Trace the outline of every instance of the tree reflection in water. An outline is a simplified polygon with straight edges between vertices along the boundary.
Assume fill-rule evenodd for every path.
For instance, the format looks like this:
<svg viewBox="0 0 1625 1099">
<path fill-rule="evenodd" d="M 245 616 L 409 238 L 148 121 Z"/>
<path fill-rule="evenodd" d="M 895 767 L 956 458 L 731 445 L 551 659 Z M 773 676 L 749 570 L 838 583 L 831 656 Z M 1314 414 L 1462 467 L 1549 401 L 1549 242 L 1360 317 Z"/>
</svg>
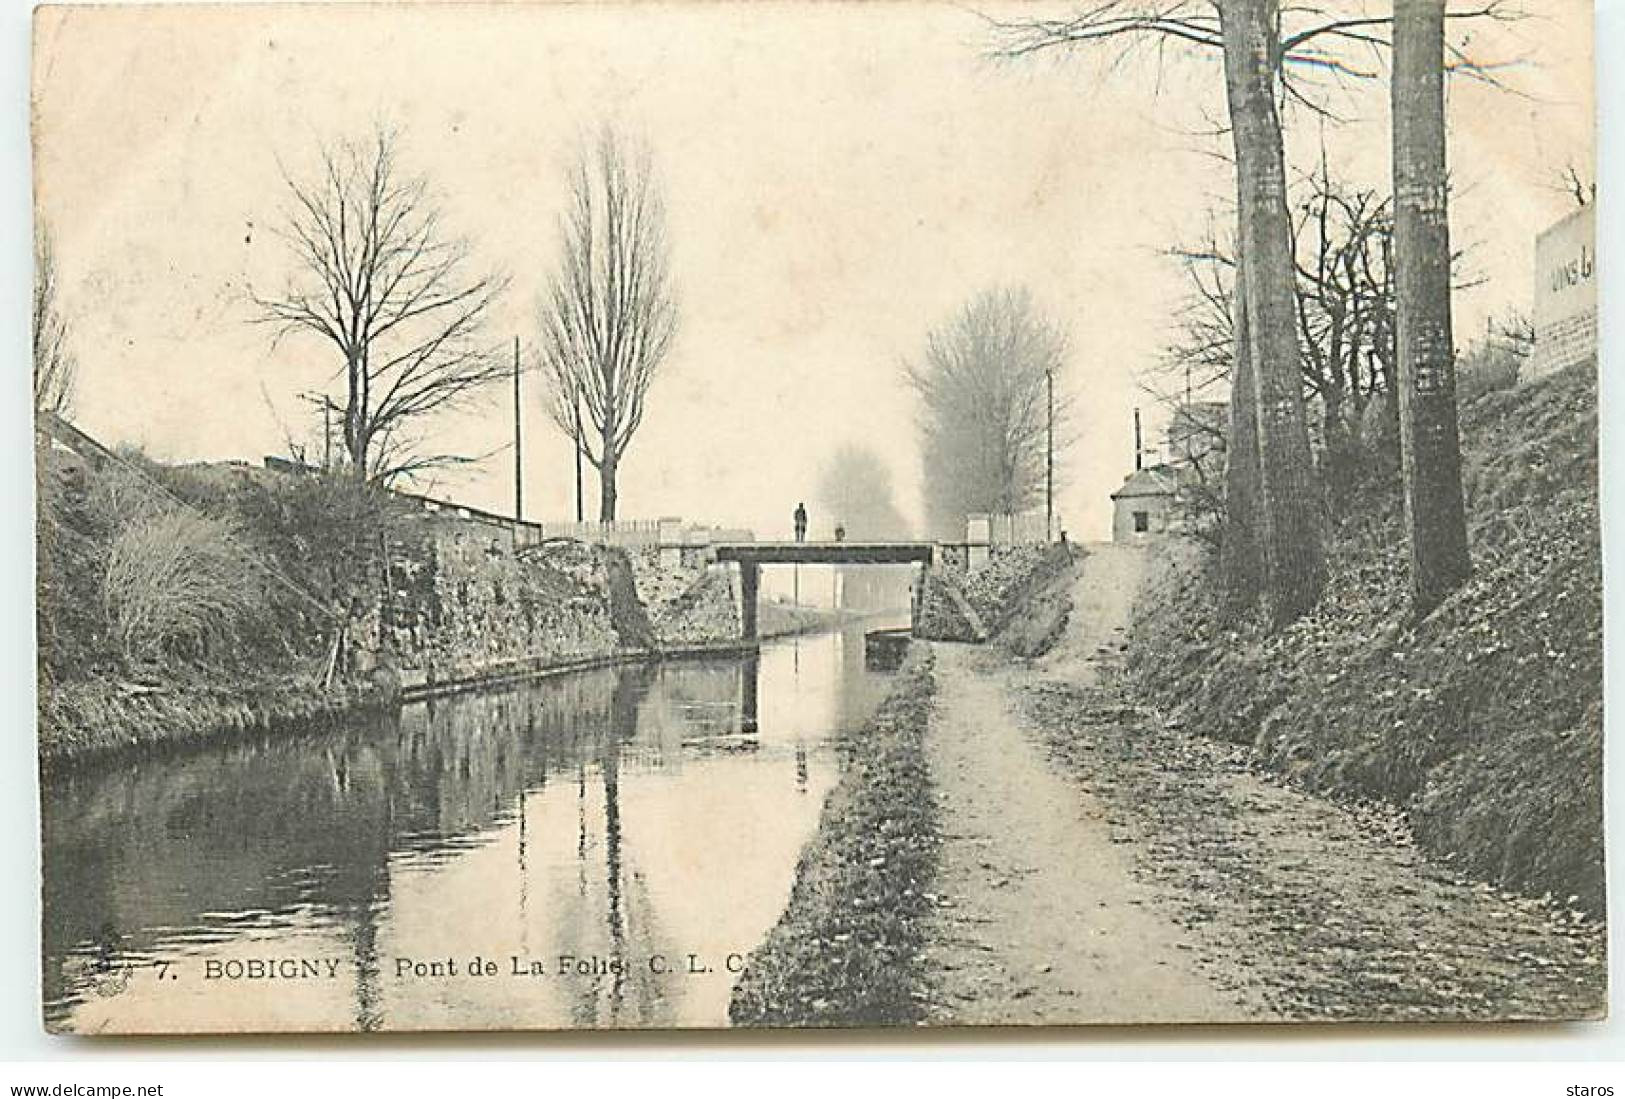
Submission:
<svg viewBox="0 0 1625 1099">
<path fill-rule="evenodd" d="M 248 738 L 195 750 L 126 760 L 60 777 L 44 790 L 45 901 L 44 984 L 49 1019 L 81 1029 L 231 1029 L 267 1023 L 267 993 L 195 980 L 205 960 L 254 956 L 338 958 L 340 981 L 277 991 L 275 1023 L 291 1027 L 383 1029 L 420 1026 L 717 1023 L 725 1019 L 729 979 L 655 978 L 646 958 L 751 949 L 778 916 L 799 854 L 835 772 L 827 735 L 862 714 L 883 685 L 862 672 L 860 634 L 767 645 L 759 661 L 699 661 L 600 670 L 500 691 L 439 700 L 310 735 Z M 429 985 L 398 979 L 394 960 L 477 951 L 557 962 L 559 954 L 630 959 L 620 970 L 578 979 L 513 980 L 497 986 Z M 167 958 L 188 978 L 168 986 L 138 979 L 117 996 L 103 995 L 111 971 Z M 759 749 L 726 753 L 693 746 L 719 733 L 741 732 L 749 707 L 758 711 Z"/>
</svg>

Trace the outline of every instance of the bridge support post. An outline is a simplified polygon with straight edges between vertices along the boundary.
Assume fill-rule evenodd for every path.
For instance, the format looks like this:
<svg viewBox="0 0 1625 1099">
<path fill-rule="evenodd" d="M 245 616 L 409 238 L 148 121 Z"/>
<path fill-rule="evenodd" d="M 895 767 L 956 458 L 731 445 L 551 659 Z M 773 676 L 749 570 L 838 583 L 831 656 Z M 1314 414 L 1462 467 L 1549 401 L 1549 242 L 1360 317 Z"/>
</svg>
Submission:
<svg viewBox="0 0 1625 1099">
<path fill-rule="evenodd" d="M 740 565 L 741 616 L 742 638 L 746 641 L 756 641 L 758 636 L 758 601 L 760 565 L 754 562 L 742 561 Z"/>
<path fill-rule="evenodd" d="M 759 729 L 759 657 L 753 654 L 745 658 L 741 665 L 741 733 L 756 733 Z"/>
</svg>

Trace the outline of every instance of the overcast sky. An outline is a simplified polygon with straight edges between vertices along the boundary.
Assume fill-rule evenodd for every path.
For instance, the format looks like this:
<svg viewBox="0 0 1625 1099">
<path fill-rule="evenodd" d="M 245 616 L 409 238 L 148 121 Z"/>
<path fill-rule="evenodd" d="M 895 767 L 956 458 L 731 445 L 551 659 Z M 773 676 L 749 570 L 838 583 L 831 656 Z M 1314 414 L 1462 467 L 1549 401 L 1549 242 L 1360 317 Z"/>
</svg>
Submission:
<svg viewBox="0 0 1625 1099">
<path fill-rule="evenodd" d="M 649 142 L 667 199 L 682 327 L 621 474 L 622 516 L 677 515 L 783 535 L 796 499 L 813 498 L 820 462 L 845 440 L 868 442 L 891 465 L 904 513 L 919 517 L 914 408 L 899 366 L 964 299 L 989 285 L 1024 283 L 1071 337 L 1068 386 L 1079 410 L 1060 508 L 1076 538 L 1108 535 L 1109 495 L 1131 466 L 1136 377 L 1167 343 L 1183 293 L 1180 272 L 1161 250 L 1197 233 L 1232 188 L 1220 138 L 1201 135 L 1223 113 L 1218 59 L 1177 52 L 1108 68 L 1099 56 L 992 63 L 982 20 L 966 8 L 918 3 L 650 5 L 41 9 L 36 21 L 36 183 L 39 211 L 52 227 L 80 370 L 78 422 L 105 442 L 136 441 L 163 459 L 259 458 L 283 450 L 284 424 L 308 433 L 311 412 L 295 394 L 336 384 L 334 350 L 302 334 L 273 347 L 268 330 L 250 324 L 245 289 L 277 290 L 291 260 L 270 227 L 285 197 L 282 173 L 309 173 L 321 142 L 365 134 L 380 121 L 400 129 L 404 167 L 427 176 L 480 263 L 513 275 L 494 333 L 533 340 L 537 297 L 554 260 L 563 175 L 584 133 L 609 121 Z M 1517 62 L 1501 74 L 1514 93 L 1458 79 L 1451 88 L 1453 229 L 1487 283 L 1457 301 L 1458 340 L 1509 304 L 1528 309 L 1534 233 L 1568 209 L 1555 181 L 1564 163 L 1591 166 L 1590 4 L 1544 0 L 1535 19 L 1473 32 L 1476 58 Z M 1388 168 L 1385 83 L 1335 97 L 1348 123 L 1326 129 L 1333 156 L 1355 180 L 1378 186 Z M 527 405 L 526 512 L 533 519 L 572 514 L 570 446 L 541 416 L 539 385 Z M 501 446 L 511 432 L 510 396 L 501 391 L 484 407 L 444 423 L 445 446 L 475 454 Z M 505 453 L 434 489 L 497 510 L 511 508 L 511 459 Z M 1320 124 L 1294 115 L 1294 156 L 1306 156 Z"/>
</svg>

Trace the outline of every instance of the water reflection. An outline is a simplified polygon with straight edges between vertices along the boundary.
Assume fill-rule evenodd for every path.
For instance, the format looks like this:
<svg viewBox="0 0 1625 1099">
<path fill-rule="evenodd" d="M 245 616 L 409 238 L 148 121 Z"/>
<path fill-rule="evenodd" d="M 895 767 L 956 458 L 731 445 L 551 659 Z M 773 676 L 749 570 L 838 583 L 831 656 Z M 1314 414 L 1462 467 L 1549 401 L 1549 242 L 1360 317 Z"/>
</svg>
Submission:
<svg viewBox="0 0 1625 1099">
<path fill-rule="evenodd" d="M 64 777 L 45 792 L 45 997 L 51 1022 L 78 1031 L 437 1028 L 464 1026 L 712 1025 L 724 1022 L 732 979 L 728 959 L 753 949 L 783 907 L 799 851 L 836 776 L 830 733 L 867 717 L 884 685 L 863 667 L 861 631 L 770 644 L 758 658 L 605 669 L 515 689 L 408 706 L 397 719 L 364 721 L 322 736 L 261 738 Z"/>
</svg>

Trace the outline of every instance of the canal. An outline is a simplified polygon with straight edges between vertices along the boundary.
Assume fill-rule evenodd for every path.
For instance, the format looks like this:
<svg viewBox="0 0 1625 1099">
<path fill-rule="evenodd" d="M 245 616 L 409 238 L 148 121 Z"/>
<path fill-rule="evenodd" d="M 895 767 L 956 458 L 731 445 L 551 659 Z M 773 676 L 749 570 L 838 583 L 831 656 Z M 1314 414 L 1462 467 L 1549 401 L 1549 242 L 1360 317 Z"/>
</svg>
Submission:
<svg viewBox="0 0 1625 1099">
<path fill-rule="evenodd" d="M 782 913 L 800 851 L 838 774 L 833 735 L 864 723 L 885 693 L 888 674 L 864 668 L 862 626 L 839 632 L 767 643 L 757 659 L 726 658 L 624 666 L 411 705 L 394 715 L 319 734 L 268 736 L 129 761 L 57 778 L 43 790 L 46 1018 L 54 1028 L 80 1032 L 501 1028 L 724 1025 L 737 968 Z"/>
</svg>

